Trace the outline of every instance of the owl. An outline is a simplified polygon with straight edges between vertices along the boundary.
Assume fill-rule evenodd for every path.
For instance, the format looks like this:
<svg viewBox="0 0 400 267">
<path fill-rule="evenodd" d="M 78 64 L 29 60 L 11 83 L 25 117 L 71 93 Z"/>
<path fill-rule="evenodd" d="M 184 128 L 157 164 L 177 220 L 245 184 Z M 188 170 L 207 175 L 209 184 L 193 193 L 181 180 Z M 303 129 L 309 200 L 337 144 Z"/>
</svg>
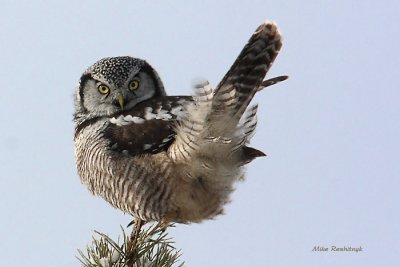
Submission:
<svg viewBox="0 0 400 267">
<path fill-rule="evenodd" d="M 101 196 L 113 206 L 141 220 L 184 223 L 199 222 L 222 213 L 225 204 L 229 202 L 236 182 L 244 177 L 246 164 L 258 157 L 266 156 L 263 152 L 249 146 L 249 142 L 256 128 L 257 105 L 249 105 L 255 94 L 263 88 L 288 78 L 283 76 L 263 81 L 266 74 L 282 46 L 280 34 L 275 24 L 267 21 L 258 27 L 247 43 L 230 69 L 214 90 L 207 81 L 196 86 L 194 96 L 168 96 L 157 72 L 144 60 L 127 56 L 104 58 L 89 67 L 81 76 L 75 95 L 75 111 L 74 115 L 75 131 L 74 137 L 76 164 L 81 181 L 93 194 Z"/>
</svg>

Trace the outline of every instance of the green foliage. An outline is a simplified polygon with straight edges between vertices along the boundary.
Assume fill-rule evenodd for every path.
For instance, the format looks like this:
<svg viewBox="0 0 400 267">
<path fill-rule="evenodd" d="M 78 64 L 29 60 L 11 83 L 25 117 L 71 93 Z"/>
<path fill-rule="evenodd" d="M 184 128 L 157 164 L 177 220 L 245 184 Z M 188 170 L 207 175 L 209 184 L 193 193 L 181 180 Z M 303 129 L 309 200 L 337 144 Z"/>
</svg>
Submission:
<svg viewBox="0 0 400 267">
<path fill-rule="evenodd" d="M 180 251 L 175 248 L 173 241 L 166 232 L 167 227 L 158 224 L 155 224 L 145 229 L 141 229 L 137 236 L 133 247 L 131 247 L 132 243 L 131 237 L 127 235 L 123 227 L 121 226 L 123 241 L 120 245 L 120 236 L 116 242 L 107 235 L 96 231 L 91 244 L 87 246 L 85 253 L 78 249 L 80 256 L 78 258 L 84 267 L 120 267 L 124 266 L 143 267 L 162 267 L 183 266 L 184 262 L 179 264 Z M 169 225 L 168 227 L 173 227 L 173 225 Z"/>
</svg>

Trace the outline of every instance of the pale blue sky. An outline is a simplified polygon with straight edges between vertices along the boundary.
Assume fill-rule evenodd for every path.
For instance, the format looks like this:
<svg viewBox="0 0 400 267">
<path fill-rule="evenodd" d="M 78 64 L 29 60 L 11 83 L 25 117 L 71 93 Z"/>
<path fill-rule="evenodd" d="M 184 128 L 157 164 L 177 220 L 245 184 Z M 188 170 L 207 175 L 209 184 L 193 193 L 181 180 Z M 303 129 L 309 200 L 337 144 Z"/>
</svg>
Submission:
<svg viewBox="0 0 400 267">
<path fill-rule="evenodd" d="M 400 141 L 400 52 L 399 1 L 272 1 L 268 0 L 226 1 L 75 1 L 1 1 L 0 32 L 0 75 L 1 91 L 0 120 L 2 127 L 0 134 L 0 196 L 0 266 L 80 266 L 75 257 L 77 248 L 83 248 L 91 240 L 92 230 L 96 229 L 117 236 L 120 223 L 125 225 L 131 220 L 101 199 L 92 196 L 80 182 L 75 170 L 73 151 L 72 95 L 79 76 L 90 64 L 105 56 L 130 55 L 147 59 L 158 71 L 169 94 L 192 94 L 192 80 L 206 77 L 214 86 L 218 83 L 256 27 L 265 19 L 276 21 L 284 38 L 284 46 L 269 75 L 289 74 L 291 80 L 270 88 L 257 96 L 255 102 L 259 103 L 259 128 L 251 144 L 267 153 L 268 157 L 256 160 L 249 167 L 246 181 L 239 184 L 225 215 L 198 225 L 179 225 L 171 231 L 188 266 L 200 267 L 207 266 L 400 266 L 400 168 L 399 159 Z M 363 253 L 322 253 L 310 252 L 315 245 L 363 246 Z"/>
</svg>

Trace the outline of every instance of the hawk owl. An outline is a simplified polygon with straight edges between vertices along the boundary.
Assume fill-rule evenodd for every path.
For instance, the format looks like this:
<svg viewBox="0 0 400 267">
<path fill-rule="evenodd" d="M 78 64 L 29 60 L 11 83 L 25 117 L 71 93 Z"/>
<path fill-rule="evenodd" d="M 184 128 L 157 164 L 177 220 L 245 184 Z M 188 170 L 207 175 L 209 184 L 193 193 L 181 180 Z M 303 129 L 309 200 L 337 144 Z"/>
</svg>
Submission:
<svg viewBox="0 0 400 267">
<path fill-rule="evenodd" d="M 284 76 L 262 81 L 282 46 L 280 33 L 274 23 L 264 22 L 256 30 L 218 86 L 213 91 L 208 82 L 197 85 L 194 96 L 167 96 L 160 78 L 156 71 L 144 60 L 127 56 L 104 58 L 92 65 L 82 74 L 75 95 L 75 111 L 74 115 L 75 131 L 74 139 L 77 170 L 81 180 L 93 194 L 99 195 L 115 207 L 145 221 L 159 221 L 184 223 L 197 222 L 214 217 L 222 212 L 224 206 L 229 200 L 235 182 L 244 177 L 244 166 L 257 157 L 264 156 L 263 152 L 248 146 L 256 127 L 256 118 L 257 106 L 248 106 L 254 95 L 263 88 L 288 78 Z"/>
</svg>

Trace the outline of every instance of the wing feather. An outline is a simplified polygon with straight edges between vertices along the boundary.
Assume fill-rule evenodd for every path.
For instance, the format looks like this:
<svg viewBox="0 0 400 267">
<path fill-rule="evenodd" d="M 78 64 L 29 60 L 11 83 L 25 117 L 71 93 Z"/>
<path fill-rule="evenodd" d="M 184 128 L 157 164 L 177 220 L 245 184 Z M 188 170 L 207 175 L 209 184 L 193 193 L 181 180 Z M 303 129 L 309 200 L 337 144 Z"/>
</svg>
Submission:
<svg viewBox="0 0 400 267">
<path fill-rule="evenodd" d="M 110 118 L 110 122 L 105 132 L 105 136 L 110 142 L 110 149 L 127 153 L 133 155 L 148 153 L 157 153 L 161 151 L 166 151 L 175 139 L 175 134 L 177 121 L 183 116 L 184 106 L 186 102 L 193 102 L 192 97 L 184 96 L 170 96 L 152 99 L 141 103 L 131 110 L 123 112 L 116 116 Z"/>
<path fill-rule="evenodd" d="M 193 103 L 185 106 L 184 116 L 177 127 L 175 140 L 168 149 L 168 155 L 175 161 L 186 161 L 190 159 L 194 160 L 199 157 L 223 158 L 237 152 L 243 155 L 243 161 L 249 161 L 255 157 L 265 155 L 258 150 L 246 147 L 255 130 L 257 123 L 256 119 L 257 105 L 249 109 L 242 121 L 241 119 L 254 95 L 263 88 L 285 79 L 286 75 L 262 82 L 282 46 L 281 36 L 275 24 L 267 21 L 258 27 L 214 92 L 212 90 L 208 82 L 197 85 Z"/>
</svg>

